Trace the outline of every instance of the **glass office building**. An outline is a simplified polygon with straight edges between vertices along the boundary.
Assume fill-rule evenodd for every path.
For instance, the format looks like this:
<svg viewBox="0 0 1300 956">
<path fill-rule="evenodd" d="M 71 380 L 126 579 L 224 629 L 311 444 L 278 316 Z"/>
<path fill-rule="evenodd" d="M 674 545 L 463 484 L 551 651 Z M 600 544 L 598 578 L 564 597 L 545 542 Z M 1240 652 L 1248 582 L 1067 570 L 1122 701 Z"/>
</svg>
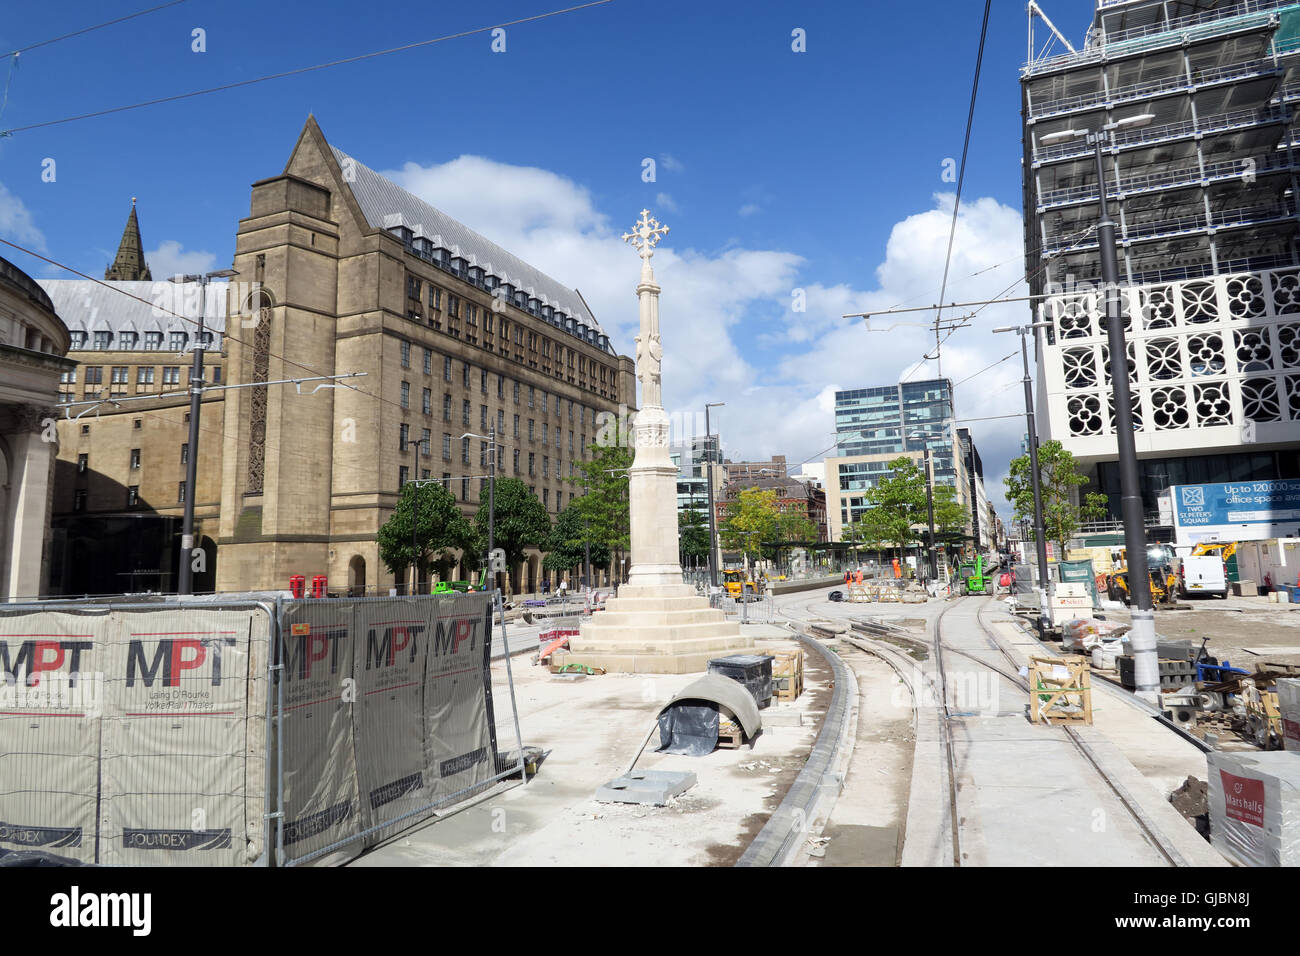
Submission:
<svg viewBox="0 0 1300 956">
<path fill-rule="evenodd" d="M 835 396 L 835 413 L 838 457 L 899 455 L 931 449 L 936 483 L 957 486 L 955 418 L 951 380 L 945 378 L 886 386 L 838 391 Z M 871 475 L 861 476 L 871 485 L 881 472 L 877 467 Z"/>
</svg>

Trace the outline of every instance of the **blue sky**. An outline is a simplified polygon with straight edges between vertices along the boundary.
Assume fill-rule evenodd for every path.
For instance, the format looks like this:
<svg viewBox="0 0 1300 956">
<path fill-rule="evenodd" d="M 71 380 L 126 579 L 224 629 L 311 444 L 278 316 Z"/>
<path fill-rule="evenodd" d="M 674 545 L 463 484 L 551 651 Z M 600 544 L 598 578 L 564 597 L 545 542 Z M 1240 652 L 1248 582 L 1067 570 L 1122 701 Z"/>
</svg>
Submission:
<svg viewBox="0 0 1300 956">
<path fill-rule="evenodd" d="M 941 179 L 945 159 L 959 158 L 983 5 L 975 1 L 819 3 L 616 2 L 508 29 L 503 54 L 482 34 L 328 70 L 0 138 L 0 234 L 96 276 L 112 256 L 133 195 L 156 276 L 162 266 L 221 268 L 230 263 L 237 220 L 247 214 L 250 182 L 279 173 L 308 113 L 314 113 L 330 141 L 583 292 L 622 351 L 630 352 L 637 262 L 616 240 L 646 205 L 673 228 L 654 261 L 664 290 L 665 403 L 687 409 L 721 399 L 723 437 L 733 457 L 782 453 L 797 462 L 830 444 L 827 389 L 894 382 L 920 358 L 926 338 L 919 328 L 874 333 L 837 318 L 842 311 L 937 299 L 954 185 Z M 559 9 L 560 0 L 486 0 L 472 4 L 190 2 L 26 53 L 11 72 L 1 130 L 300 67 Z M 1027 45 L 1024 4 L 994 0 L 949 299 L 999 292 L 1019 275 L 1020 139 L 1018 75 Z M 150 6 L 148 0 L 31 4 L 0 22 L 0 48 L 16 48 Z M 959 415 L 1016 411 L 1015 363 L 1005 363 L 957 390 Z M 1015 345 L 987 335 L 989 324 L 954 337 L 943 370 L 956 380 L 1003 356 Z M 993 485 L 1014 452 L 1020 424 L 972 424 Z M 1047 0 L 1048 14 L 1077 43 L 1091 16 L 1091 0 Z M 2 254 L 39 277 L 59 273 L 9 249 Z M 806 293 L 808 312 L 790 310 L 795 288 Z M 806 31 L 806 53 L 790 49 L 795 28 Z M 205 30 L 206 52 L 191 51 L 194 28 Z M 656 182 L 641 179 L 646 156 L 656 160 Z M 1025 314 L 1005 307 L 983 316 L 1019 320 Z M 54 183 L 40 178 L 47 158 L 57 163 Z"/>
</svg>

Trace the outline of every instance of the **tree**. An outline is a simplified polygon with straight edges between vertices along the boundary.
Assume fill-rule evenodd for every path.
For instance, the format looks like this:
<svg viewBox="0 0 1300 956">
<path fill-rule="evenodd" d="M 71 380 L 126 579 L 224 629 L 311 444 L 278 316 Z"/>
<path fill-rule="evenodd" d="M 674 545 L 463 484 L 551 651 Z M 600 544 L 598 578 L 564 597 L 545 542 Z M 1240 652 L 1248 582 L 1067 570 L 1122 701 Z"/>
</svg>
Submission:
<svg viewBox="0 0 1300 956">
<path fill-rule="evenodd" d="M 611 416 L 612 421 L 602 428 L 595 443 L 590 446 L 590 458 L 575 463 L 581 474 L 569 480 L 584 489 L 584 493 L 573 502 L 584 521 L 592 543 L 602 545 L 616 562 L 621 563 L 622 555 L 630 549 L 629 471 L 633 461 L 633 452 L 627 445 L 626 423 Z"/>
<path fill-rule="evenodd" d="M 761 558 L 764 542 L 776 541 L 779 536 L 779 510 L 776 502 L 777 494 L 775 490 L 761 490 L 757 488 L 749 488 L 741 491 L 737 497 L 726 504 L 724 516 L 719 529 L 722 548 L 741 551 L 748 558 Z"/>
<path fill-rule="evenodd" d="M 396 509 L 378 532 L 379 555 L 389 571 L 399 576 L 414 563 L 419 573 L 427 575 L 431 569 L 443 575 L 456 562 L 451 550 L 462 549 L 468 557 L 475 550 L 475 535 L 472 527 L 462 514 L 451 492 L 438 483 L 415 484 L 407 483 L 403 488 Z"/>
<path fill-rule="evenodd" d="M 818 527 L 807 515 L 804 511 L 796 509 L 779 512 L 777 522 L 777 540 L 781 542 L 816 542 L 818 535 Z"/>
<path fill-rule="evenodd" d="M 1057 543 L 1062 555 L 1070 539 L 1084 520 L 1099 520 L 1106 514 L 1107 496 L 1097 493 L 1086 493 L 1079 504 L 1075 504 L 1075 489 L 1085 485 L 1088 479 L 1078 472 L 1073 455 L 1056 440 L 1050 440 L 1039 446 L 1038 455 L 1045 537 Z M 1031 457 L 1027 453 L 1013 460 L 1005 483 L 1008 500 L 1013 503 L 1015 519 L 1029 519 L 1030 535 L 1034 533 L 1032 520 L 1034 512 L 1033 501 Z"/>
<path fill-rule="evenodd" d="M 926 478 L 922 469 L 905 455 L 890 463 L 891 475 L 881 478 L 864 496 L 868 507 L 860 519 L 863 540 L 891 544 L 903 550 L 916 540 L 913 525 L 927 524 Z"/>
<path fill-rule="evenodd" d="M 682 557 L 698 562 L 707 562 L 709 554 L 709 531 L 706 516 L 695 510 L 689 509 L 679 513 L 678 521 L 679 529 L 679 545 Z"/>
<path fill-rule="evenodd" d="M 494 547 L 504 550 L 508 567 L 513 569 L 523 561 L 526 547 L 542 547 L 548 540 L 551 533 L 551 522 L 545 508 L 522 480 L 515 478 L 498 479 L 495 483 Z M 489 519 L 489 502 L 483 501 L 475 518 L 475 524 L 481 540 L 486 542 Z"/>
<path fill-rule="evenodd" d="M 560 573 L 584 566 L 588 541 L 587 528 L 576 498 L 558 515 L 545 546 L 547 553 L 543 559 L 543 568 L 551 572 Z M 609 549 L 604 545 L 598 542 L 590 544 L 592 566 L 603 566 L 609 563 Z"/>
</svg>

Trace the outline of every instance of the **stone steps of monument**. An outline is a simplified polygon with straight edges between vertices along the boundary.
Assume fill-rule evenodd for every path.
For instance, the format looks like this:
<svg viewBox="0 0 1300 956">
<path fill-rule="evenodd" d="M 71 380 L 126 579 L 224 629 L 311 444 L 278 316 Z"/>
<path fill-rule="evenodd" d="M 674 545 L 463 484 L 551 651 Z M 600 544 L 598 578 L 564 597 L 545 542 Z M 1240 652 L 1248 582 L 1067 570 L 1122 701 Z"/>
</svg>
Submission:
<svg viewBox="0 0 1300 956">
<path fill-rule="evenodd" d="M 673 626 L 722 622 L 726 620 L 725 612 L 710 608 L 706 605 L 700 607 L 677 609 L 655 609 L 619 611 L 604 611 L 594 616 L 587 626 L 602 629 L 609 627 L 638 625 L 655 626 Z"/>
<path fill-rule="evenodd" d="M 708 599 L 697 595 L 663 598 L 644 598 L 622 597 L 608 599 L 605 603 L 605 611 L 600 613 L 676 610 L 691 610 L 709 607 Z"/>
<path fill-rule="evenodd" d="M 723 656 L 734 652 L 737 645 L 750 643 L 737 633 L 727 634 L 700 635 L 691 637 L 668 637 L 658 638 L 641 633 L 627 634 L 616 638 L 596 637 L 576 637 L 571 640 L 571 649 L 575 652 L 630 653 L 647 654 L 654 653 L 671 655 L 708 652 Z"/>
<path fill-rule="evenodd" d="M 720 655 L 715 651 L 707 651 L 668 655 L 660 653 L 611 652 L 597 651 L 575 652 L 557 652 L 552 659 L 553 664 L 561 665 L 570 663 L 601 667 L 612 673 L 661 674 L 679 674 L 702 673 L 707 670 L 707 661 Z M 754 646 L 745 646 L 743 641 L 740 646 L 726 649 L 728 654 L 754 654 L 759 652 Z"/>
</svg>

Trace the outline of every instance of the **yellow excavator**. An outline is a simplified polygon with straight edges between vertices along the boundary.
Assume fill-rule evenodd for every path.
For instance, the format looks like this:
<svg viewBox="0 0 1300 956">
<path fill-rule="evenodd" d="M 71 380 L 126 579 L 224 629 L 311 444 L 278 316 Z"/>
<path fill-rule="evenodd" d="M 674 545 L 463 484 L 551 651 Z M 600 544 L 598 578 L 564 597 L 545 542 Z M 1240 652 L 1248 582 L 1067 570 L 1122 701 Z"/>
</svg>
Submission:
<svg viewBox="0 0 1300 956">
<path fill-rule="evenodd" d="M 1178 581 L 1174 568 L 1174 557 L 1172 549 L 1167 545 L 1150 545 L 1147 550 L 1147 558 L 1151 595 L 1154 603 L 1173 603 Z M 1131 600 L 1128 577 L 1126 548 L 1112 549 L 1113 569 L 1107 579 L 1107 594 L 1110 599 L 1129 604 Z"/>
<path fill-rule="evenodd" d="M 1238 542 L 1203 542 L 1196 544 L 1191 552 L 1191 556 L 1211 555 L 1220 557 L 1225 563 L 1234 555 L 1238 547 Z"/>
<path fill-rule="evenodd" d="M 755 601 L 762 592 L 761 586 L 751 579 L 743 569 L 724 569 L 723 578 L 725 592 L 735 600 Z"/>
</svg>

